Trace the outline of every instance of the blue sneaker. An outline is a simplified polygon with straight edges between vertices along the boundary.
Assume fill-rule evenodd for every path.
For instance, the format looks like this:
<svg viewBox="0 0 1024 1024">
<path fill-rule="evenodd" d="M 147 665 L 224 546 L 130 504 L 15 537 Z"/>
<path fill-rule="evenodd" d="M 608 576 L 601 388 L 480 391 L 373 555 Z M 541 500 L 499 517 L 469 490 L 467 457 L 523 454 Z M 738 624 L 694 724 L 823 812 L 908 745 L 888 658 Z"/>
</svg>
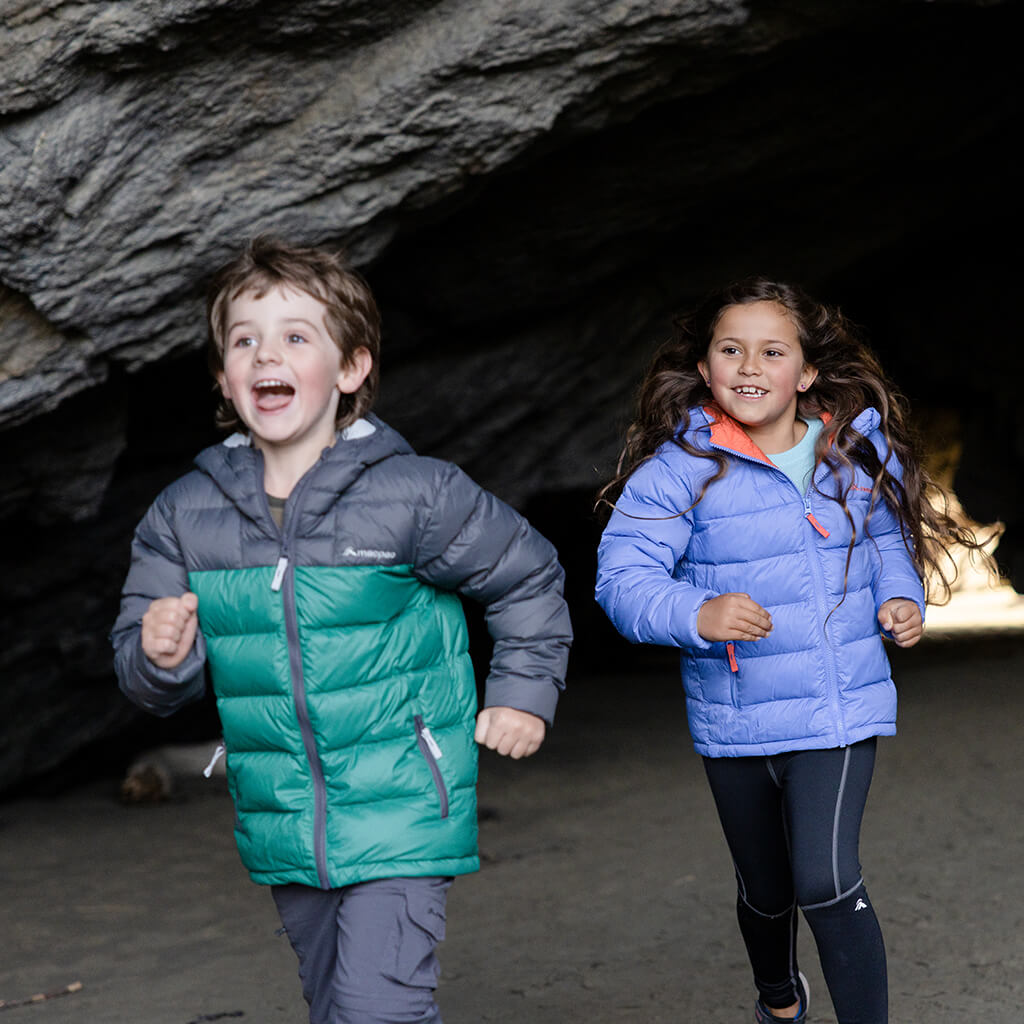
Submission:
<svg viewBox="0 0 1024 1024">
<path fill-rule="evenodd" d="M 803 972 L 799 972 L 799 978 L 801 987 L 799 1011 L 794 1018 L 783 1018 L 777 1017 L 772 1013 L 770 1008 L 764 1006 L 758 998 L 755 1006 L 755 1024 L 804 1024 L 808 1020 L 809 1002 L 810 996 L 808 982 Z"/>
</svg>

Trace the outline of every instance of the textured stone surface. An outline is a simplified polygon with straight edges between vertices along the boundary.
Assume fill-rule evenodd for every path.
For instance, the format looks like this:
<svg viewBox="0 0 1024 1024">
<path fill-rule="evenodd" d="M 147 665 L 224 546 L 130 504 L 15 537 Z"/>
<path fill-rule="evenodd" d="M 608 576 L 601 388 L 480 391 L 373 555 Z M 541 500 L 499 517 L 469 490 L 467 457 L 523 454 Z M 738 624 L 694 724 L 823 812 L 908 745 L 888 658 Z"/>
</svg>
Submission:
<svg viewBox="0 0 1024 1024">
<path fill-rule="evenodd" d="M 592 534 L 585 499 L 609 470 L 639 370 L 677 307 L 722 278 L 757 269 L 793 277 L 852 307 L 913 399 L 965 410 L 965 479 L 984 507 L 978 518 L 1007 520 L 1007 546 L 1016 533 L 1000 470 L 1021 463 L 1024 432 L 1005 368 L 1015 357 L 1013 281 L 999 245 L 1019 227 L 1020 193 L 1006 148 L 1021 115 L 1012 71 L 1021 18 L 1012 3 L 742 3 L 737 0 L 393 0 L 34 2 L 7 0 L 0 11 L 0 425 L 4 439 L 0 519 L 12 541 L 2 558 L 5 686 L 0 789 L 53 767 L 90 740 L 141 727 L 112 690 L 106 640 L 132 527 L 151 497 L 213 436 L 202 359 L 201 297 L 208 274 L 246 237 L 262 231 L 345 246 L 379 295 L 386 319 L 382 412 L 422 450 L 456 459 L 506 500 L 543 511 L 550 532 L 565 538 L 579 596 L 589 591 L 590 556 L 568 548 Z"/>
<path fill-rule="evenodd" d="M 703 41 L 743 19 L 738 4 L 496 2 L 450 4 L 351 4 L 245 5 L 174 3 L 32 5 L 9 17 L 8 43 L 0 49 L 12 114 L 0 145 L 0 188 L 9 199 L 0 238 L 4 281 L 22 294 L 60 331 L 85 335 L 89 361 L 125 363 L 131 368 L 196 343 L 195 295 L 198 283 L 237 241 L 257 228 L 292 235 L 329 237 L 343 242 L 361 264 L 379 254 L 398 228 L 397 215 L 463 191 L 472 180 L 507 164 L 564 118 L 594 128 L 653 101 L 669 68 L 658 66 L 658 52 L 688 40 Z M 48 405 L 81 386 L 81 371 L 70 367 L 38 395 L 0 387 L 0 413 L 10 417 Z"/>
</svg>

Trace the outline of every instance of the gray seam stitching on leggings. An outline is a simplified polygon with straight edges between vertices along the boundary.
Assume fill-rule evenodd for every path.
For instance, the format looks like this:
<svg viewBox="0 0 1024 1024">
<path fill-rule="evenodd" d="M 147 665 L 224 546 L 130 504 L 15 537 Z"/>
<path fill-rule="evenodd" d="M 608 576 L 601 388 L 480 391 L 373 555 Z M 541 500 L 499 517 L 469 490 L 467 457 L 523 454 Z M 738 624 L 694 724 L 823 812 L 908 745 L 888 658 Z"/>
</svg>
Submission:
<svg viewBox="0 0 1024 1024">
<path fill-rule="evenodd" d="M 734 868 L 737 880 L 739 897 L 743 900 L 744 903 L 750 906 L 747 902 L 746 893 L 746 889 L 744 880 L 738 866 L 734 860 Z M 754 911 L 754 907 L 750 908 Z"/>
<path fill-rule="evenodd" d="M 833 825 L 832 844 L 832 861 L 834 884 L 837 900 L 840 895 L 840 885 L 838 859 L 838 835 L 841 812 L 851 753 L 851 748 L 846 746 L 842 774 L 837 795 Z"/>
<path fill-rule="evenodd" d="M 863 879 L 862 877 L 857 880 L 854 886 L 838 896 L 835 899 L 816 904 L 800 906 L 802 911 L 807 911 L 820 909 L 836 905 L 846 899 L 863 886 Z"/>
<path fill-rule="evenodd" d="M 791 910 L 789 944 L 789 954 L 790 960 L 789 964 L 790 976 L 795 988 L 800 989 L 797 982 L 798 974 L 798 970 L 796 964 L 796 937 L 795 933 L 797 926 L 797 912 L 795 904 Z"/>
<path fill-rule="evenodd" d="M 775 920 L 785 916 L 794 914 L 796 907 L 794 903 L 778 914 L 769 914 L 761 911 L 751 905 L 742 891 L 740 891 L 740 898 L 746 907 L 753 913 L 763 918 L 770 920 Z"/>
<path fill-rule="evenodd" d="M 739 896 L 742 901 L 752 912 L 768 919 L 774 919 L 782 916 L 795 908 L 795 904 L 778 915 L 772 915 L 764 914 L 748 902 L 746 894 L 746 887 L 741 873 L 735 861 L 734 862 L 734 868 L 736 875 L 738 884 Z M 781 784 L 778 779 L 771 761 L 771 758 L 766 756 L 765 763 L 770 776 L 777 787 L 781 789 Z M 788 845 L 788 834 L 787 836 L 787 847 Z"/>
</svg>

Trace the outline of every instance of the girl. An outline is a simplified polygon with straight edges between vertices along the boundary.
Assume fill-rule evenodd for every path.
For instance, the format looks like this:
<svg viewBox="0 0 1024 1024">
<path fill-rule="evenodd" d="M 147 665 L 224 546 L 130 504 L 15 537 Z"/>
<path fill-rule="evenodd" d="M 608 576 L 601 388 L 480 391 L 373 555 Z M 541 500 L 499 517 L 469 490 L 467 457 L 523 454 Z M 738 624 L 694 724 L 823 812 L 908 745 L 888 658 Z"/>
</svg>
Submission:
<svg viewBox="0 0 1024 1024">
<path fill-rule="evenodd" d="M 738 877 L 738 917 L 758 992 L 754 1018 L 759 1022 L 807 1020 L 808 990 L 796 960 L 797 907 L 812 929 L 839 1024 L 883 1024 L 887 1019 L 886 961 L 881 932 L 860 871 L 857 840 L 875 757 L 876 737 L 895 733 L 896 696 L 881 635 L 909 648 L 922 637 L 926 575 L 936 574 L 944 587 L 940 541 L 950 537 L 977 549 L 977 543 L 925 498 L 930 487 L 908 435 L 905 404 L 840 312 L 816 303 L 795 287 L 759 278 L 728 287 L 676 324 L 678 334 L 660 350 L 647 374 L 615 478 L 599 495 L 613 510 L 599 546 L 597 600 L 620 632 L 632 641 L 679 646 L 691 733 L 704 763 Z"/>
</svg>

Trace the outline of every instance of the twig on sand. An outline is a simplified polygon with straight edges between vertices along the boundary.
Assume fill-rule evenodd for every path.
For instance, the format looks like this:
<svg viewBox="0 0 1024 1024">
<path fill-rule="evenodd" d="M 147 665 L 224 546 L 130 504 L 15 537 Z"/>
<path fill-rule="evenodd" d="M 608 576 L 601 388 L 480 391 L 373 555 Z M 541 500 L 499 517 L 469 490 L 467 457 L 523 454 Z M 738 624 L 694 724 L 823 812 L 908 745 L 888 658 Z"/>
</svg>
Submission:
<svg viewBox="0 0 1024 1024">
<path fill-rule="evenodd" d="M 227 1018 L 239 1018 L 245 1015 L 243 1010 L 232 1011 L 209 1014 L 204 1014 L 194 1018 L 187 1023 L 190 1024 L 204 1024 L 207 1022 L 215 1021 Z"/>
<path fill-rule="evenodd" d="M 24 999 L 8 1001 L 0 999 L 0 1011 L 26 1006 L 78 992 L 83 989 L 83 984 L 79 981 L 75 981 L 56 991 L 36 994 Z"/>
</svg>

